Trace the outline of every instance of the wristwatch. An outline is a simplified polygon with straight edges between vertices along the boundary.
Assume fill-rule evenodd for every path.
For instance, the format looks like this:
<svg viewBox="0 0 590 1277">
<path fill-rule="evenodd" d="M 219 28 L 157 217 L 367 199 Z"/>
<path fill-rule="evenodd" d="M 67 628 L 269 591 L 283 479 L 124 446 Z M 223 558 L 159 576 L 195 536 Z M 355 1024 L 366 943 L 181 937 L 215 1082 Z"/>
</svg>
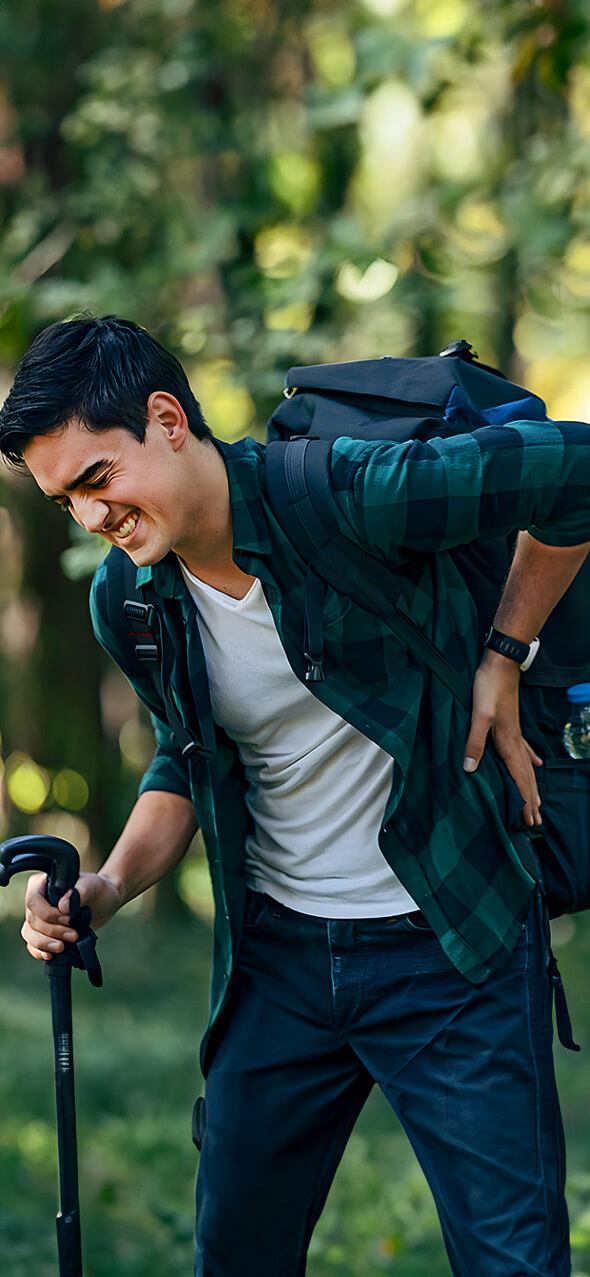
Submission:
<svg viewBox="0 0 590 1277">
<path fill-rule="evenodd" d="M 529 644 L 525 643 L 505 634 L 491 626 L 489 631 L 484 641 L 484 646 L 516 662 L 522 672 L 526 672 L 531 666 L 540 648 L 540 641 L 537 637 Z"/>
</svg>

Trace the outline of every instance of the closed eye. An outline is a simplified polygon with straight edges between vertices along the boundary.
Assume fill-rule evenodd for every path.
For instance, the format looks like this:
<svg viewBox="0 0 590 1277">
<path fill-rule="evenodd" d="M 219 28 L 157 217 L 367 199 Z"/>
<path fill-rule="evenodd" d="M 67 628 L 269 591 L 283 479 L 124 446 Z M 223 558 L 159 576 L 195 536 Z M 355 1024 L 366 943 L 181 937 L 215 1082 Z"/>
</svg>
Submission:
<svg viewBox="0 0 590 1277">
<path fill-rule="evenodd" d="M 65 497 L 49 496 L 48 494 L 44 494 L 48 500 L 49 500 L 58 507 L 61 511 L 65 513 L 69 512 L 70 506 L 69 498 Z"/>
<path fill-rule="evenodd" d="M 109 470 L 103 472 L 97 477 L 87 481 L 80 486 L 86 489 L 100 489 L 106 486 L 112 477 L 112 472 Z M 51 496 L 47 498 L 59 507 L 61 511 L 67 513 L 71 512 L 71 505 L 70 498 L 66 496 Z"/>
</svg>

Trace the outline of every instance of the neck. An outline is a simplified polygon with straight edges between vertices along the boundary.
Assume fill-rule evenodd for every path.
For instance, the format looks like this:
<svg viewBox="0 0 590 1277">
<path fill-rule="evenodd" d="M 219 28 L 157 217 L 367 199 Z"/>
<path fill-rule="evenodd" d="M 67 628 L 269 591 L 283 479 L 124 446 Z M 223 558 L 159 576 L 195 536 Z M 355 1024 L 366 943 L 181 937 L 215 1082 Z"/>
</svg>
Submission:
<svg viewBox="0 0 590 1277">
<path fill-rule="evenodd" d="M 200 565 L 192 566 L 182 557 L 181 560 L 191 573 L 201 581 L 210 586 L 231 597 L 238 599 L 244 598 L 249 591 L 256 578 L 241 571 L 232 560 L 231 565 L 223 564 L 218 567 L 212 566 L 204 567 Z"/>
<path fill-rule="evenodd" d="M 208 446 L 205 463 L 208 469 L 206 488 L 207 492 L 207 505 L 199 501 L 191 519 L 191 533 L 174 549 L 181 561 L 194 576 L 215 588 L 235 598 L 245 597 L 255 578 L 241 571 L 233 561 L 233 525 L 227 473 L 223 458 L 214 446 Z M 201 469 L 199 492 L 204 492 L 203 473 Z"/>
</svg>

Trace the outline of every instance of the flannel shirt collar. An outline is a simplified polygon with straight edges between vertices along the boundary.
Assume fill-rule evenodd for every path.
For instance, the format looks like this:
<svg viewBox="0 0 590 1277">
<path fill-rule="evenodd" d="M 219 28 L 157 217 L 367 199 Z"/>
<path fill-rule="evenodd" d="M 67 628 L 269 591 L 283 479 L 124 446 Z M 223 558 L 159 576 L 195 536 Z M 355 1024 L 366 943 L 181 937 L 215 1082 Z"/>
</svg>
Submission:
<svg viewBox="0 0 590 1277">
<path fill-rule="evenodd" d="M 246 570 L 250 568 L 253 558 L 265 558 L 271 556 L 272 548 L 267 521 L 260 497 L 260 472 L 264 454 L 264 447 L 249 436 L 231 445 L 214 438 L 214 444 L 223 457 L 227 472 L 232 512 L 234 539 L 234 556 L 239 566 Z M 137 568 L 137 584 L 141 587 L 152 582 L 158 594 L 164 598 L 182 598 L 186 591 L 175 554 L 170 551 L 159 563 Z"/>
</svg>

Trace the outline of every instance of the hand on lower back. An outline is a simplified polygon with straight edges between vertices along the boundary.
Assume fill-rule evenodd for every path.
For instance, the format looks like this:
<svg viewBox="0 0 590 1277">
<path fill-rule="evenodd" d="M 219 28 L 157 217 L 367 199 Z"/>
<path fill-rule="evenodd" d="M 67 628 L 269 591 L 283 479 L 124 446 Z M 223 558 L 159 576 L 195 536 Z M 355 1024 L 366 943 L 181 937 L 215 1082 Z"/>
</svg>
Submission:
<svg viewBox="0 0 590 1277">
<path fill-rule="evenodd" d="M 533 765 L 539 766 L 543 763 L 523 738 L 520 729 L 518 695 L 520 671 L 514 661 L 486 649 L 474 680 L 471 726 L 465 750 L 465 771 L 472 772 L 478 768 L 489 735 L 523 797 L 523 818 L 529 826 L 542 823 L 539 795 Z"/>
</svg>

